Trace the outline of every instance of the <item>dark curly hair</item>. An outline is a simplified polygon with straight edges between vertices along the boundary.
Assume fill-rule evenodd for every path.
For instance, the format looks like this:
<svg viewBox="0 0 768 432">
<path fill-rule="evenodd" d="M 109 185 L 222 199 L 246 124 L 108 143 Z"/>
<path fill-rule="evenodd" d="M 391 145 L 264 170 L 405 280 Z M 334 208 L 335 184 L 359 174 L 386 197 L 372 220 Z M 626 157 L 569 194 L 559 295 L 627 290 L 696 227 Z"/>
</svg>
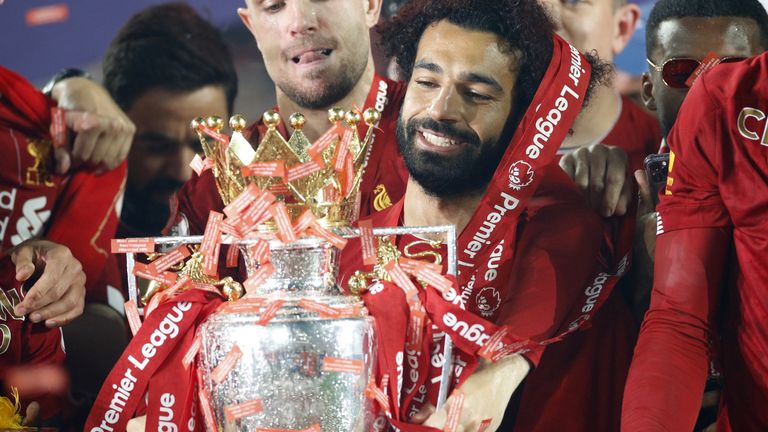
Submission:
<svg viewBox="0 0 768 432">
<path fill-rule="evenodd" d="M 221 85 L 225 90 L 228 111 L 232 111 L 238 86 L 238 82 L 233 60 L 220 32 L 210 23 L 204 19 L 190 6 L 184 3 L 170 3 L 146 8 L 129 19 L 112 41 L 103 60 L 104 85 L 119 106 L 127 111 L 137 99 L 149 90 L 157 88 L 173 91 L 191 92 L 209 85 Z"/>
<path fill-rule="evenodd" d="M 516 95 L 512 111 L 515 115 L 515 125 L 529 106 L 549 65 L 552 56 L 554 25 L 539 0 L 410 0 L 402 6 L 395 17 L 379 26 L 382 47 L 390 57 L 394 57 L 404 80 L 410 80 L 420 39 L 427 26 L 444 20 L 463 28 L 493 33 L 501 37 L 506 43 L 504 49 L 515 57 L 519 72 L 515 88 Z M 608 83 L 613 70 L 612 66 L 600 61 L 594 52 L 586 55 L 593 70 L 585 100 L 585 104 L 596 85 Z"/>
</svg>

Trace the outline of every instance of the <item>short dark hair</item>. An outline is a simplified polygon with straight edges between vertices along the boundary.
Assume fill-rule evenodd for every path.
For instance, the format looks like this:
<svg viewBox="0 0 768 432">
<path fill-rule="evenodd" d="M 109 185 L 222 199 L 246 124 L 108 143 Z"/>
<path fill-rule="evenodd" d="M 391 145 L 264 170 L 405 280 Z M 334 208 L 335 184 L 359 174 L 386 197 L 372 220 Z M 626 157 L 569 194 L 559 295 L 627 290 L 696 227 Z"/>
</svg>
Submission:
<svg viewBox="0 0 768 432">
<path fill-rule="evenodd" d="M 657 36 L 658 28 L 664 21 L 689 17 L 700 18 L 729 17 L 737 17 L 755 20 L 760 32 L 761 45 L 764 49 L 768 49 L 768 15 L 762 4 L 757 0 L 659 0 L 654 6 L 649 16 L 646 28 L 646 53 L 649 58 L 657 46 Z"/>
<path fill-rule="evenodd" d="M 182 3 L 170 3 L 147 8 L 130 18 L 110 44 L 103 62 L 104 85 L 119 106 L 127 111 L 138 98 L 147 91 L 158 88 L 173 91 L 190 92 L 209 85 L 221 85 L 225 91 L 228 110 L 232 112 L 238 85 L 237 77 L 232 57 L 219 30 L 203 18 L 189 5 Z"/>
<path fill-rule="evenodd" d="M 379 31 L 382 36 L 382 45 L 390 57 L 394 57 L 403 78 L 410 80 L 420 39 L 427 26 L 444 20 L 464 28 L 493 33 L 500 36 L 506 43 L 506 50 L 517 58 L 520 68 L 515 87 L 516 93 L 513 109 L 518 121 L 530 104 L 548 67 L 552 57 L 554 25 L 539 0 L 411 0 L 403 5 L 396 16 L 381 25 Z M 595 85 L 607 83 L 613 70 L 612 66 L 599 60 L 594 52 L 586 55 L 593 69 L 585 104 Z"/>
</svg>

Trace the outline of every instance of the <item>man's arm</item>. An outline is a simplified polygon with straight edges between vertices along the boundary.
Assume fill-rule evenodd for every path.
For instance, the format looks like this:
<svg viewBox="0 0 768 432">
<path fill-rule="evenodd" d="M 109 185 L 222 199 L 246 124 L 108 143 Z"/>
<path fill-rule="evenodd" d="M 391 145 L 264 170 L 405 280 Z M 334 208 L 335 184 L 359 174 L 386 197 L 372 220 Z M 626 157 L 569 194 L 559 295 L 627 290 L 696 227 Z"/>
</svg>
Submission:
<svg viewBox="0 0 768 432">
<path fill-rule="evenodd" d="M 709 352 L 708 341 L 712 312 L 716 307 L 724 277 L 725 259 L 729 246 L 730 230 L 723 228 L 697 228 L 669 232 L 659 237 L 656 250 L 655 280 L 650 309 L 643 324 L 625 390 L 622 414 L 622 431 L 680 431 L 693 429 L 700 406 L 708 369 Z"/>
</svg>

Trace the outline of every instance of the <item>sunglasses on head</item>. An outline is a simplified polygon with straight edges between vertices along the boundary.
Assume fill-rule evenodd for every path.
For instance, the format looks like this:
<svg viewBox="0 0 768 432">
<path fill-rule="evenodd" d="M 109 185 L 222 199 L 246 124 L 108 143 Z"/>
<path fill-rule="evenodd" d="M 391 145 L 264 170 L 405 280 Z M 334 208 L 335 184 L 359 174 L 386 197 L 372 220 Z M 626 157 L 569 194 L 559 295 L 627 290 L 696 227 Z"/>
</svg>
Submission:
<svg viewBox="0 0 768 432">
<path fill-rule="evenodd" d="M 667 60 L 660 66 L 655 65 L 650 59 L 646 59 L 649 65 L 658 72 L 660 72 L 664 83 L 671 88 L 680 89 L 688 87 L 686 83 L 695 70 L 701 65 L 701 61 L 689 58 L 673 58 Z M 719 63 L 728 63 L 737 62 L 745 59 L 747 57 L 724 57 L 719 60 Z"/>
</svg>

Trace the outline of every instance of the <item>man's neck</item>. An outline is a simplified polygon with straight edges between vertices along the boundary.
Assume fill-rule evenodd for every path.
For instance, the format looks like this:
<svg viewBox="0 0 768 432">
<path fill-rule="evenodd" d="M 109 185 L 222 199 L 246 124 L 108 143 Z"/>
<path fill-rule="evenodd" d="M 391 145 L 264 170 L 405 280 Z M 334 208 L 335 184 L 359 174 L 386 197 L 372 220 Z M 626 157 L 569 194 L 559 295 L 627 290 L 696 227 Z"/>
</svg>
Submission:
<svg viewBox="0 0 768 432">
<path fill-rule="evenodd" d="M 573 127 L 573 133 L 566 138 L 561 145 L 561 147 L 584 147 L 589 146 L 603 139 L 614 127 L 618 119 L 622 107 L 621 102 L 616 92 L 612 87 L 604 86 L 597 86 L 587 106 L 578 116 Z"/>
<path fill-rule="evenodd" d="M 464 229 L 482 198 L 483 192 L 449 199 L 438 198 L 427 194 L 413 179 L 409 179 L 405 192 L 403 217 L 405 226 L 420 226 L 455 225 L 458 234 Z"/>
<path fill-rule="evenodd" d="M 302 107 L 290 100 L 280 89 L 276 89 L 276 94 L 277 104 L 284 121 L 291 114 L 295 112 L 303 113 L 306 121 L 303 131 L 311 143 L 322 135 L 330 126 L 328 119 L 328 109 L 335 107 L 341 108 L 345 110 L 349 110 L 356 107 L 363 108 L 373 82 L 375 70 L 372 57 L 369 53 L 369 58 L 365 71 L 351 91 L 342 99 L 326 107 L 315 109 L 310 109 Z M 290 132 L 290 125 L 286 125 Z"/>
</svg>

